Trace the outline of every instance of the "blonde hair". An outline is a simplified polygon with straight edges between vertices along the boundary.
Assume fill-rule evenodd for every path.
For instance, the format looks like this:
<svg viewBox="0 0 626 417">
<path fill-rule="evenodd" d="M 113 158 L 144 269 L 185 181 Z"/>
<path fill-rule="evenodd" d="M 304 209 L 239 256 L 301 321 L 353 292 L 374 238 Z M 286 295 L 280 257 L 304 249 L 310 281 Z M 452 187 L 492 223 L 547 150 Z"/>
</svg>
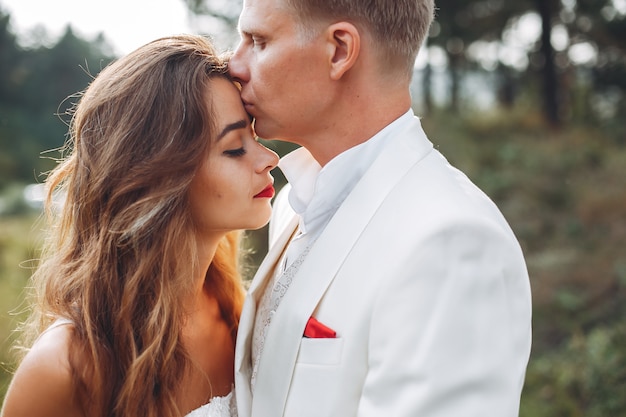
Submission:
<svg viewBox="0 0 626 417">
<path fill-rule="evenodd" d="M 207 40 L 201 37 L 185 35 L 159 39 L 140 48 L 104 69 L 85 91 L 76 108 L 70 126 L 69 155 L 47 178 L 49 208 L 54 191 L 65 193 L 65 203 L 58 216 L 49 211 L 53 226 L 43 261 L 33 277 L 35 305 L 25 336 L 28 344 L 57 317 L 70 318 L 74 326 L 69 358 L 86 414 L 93 416 L 180 416 L 175 400 L 181 378 L 193 366 L 181 342 L 181 331 L 187 315 L 185 304 L 192 293 L 192 270 L 198 262 L 194 223 L 189 210 L 188 191 L 191 181 L 210 149 L 208 138 L 216 137 L 215 117 L 209 97 L 212 77 L 228 77 L 226 63 Z M 238 267 L 239 232 L 231 232 L 221 241 L 206 277 L 206 285 L 218 300 L 223 318 L 230 326 L 234 341 L 244 295 Z"/>
<path fill-rule="evenodd" d="M 418 51 L 426 37 L 434 16 L 434 0 L 374 0 L 366 1 L 344 0 L 284 0 L 285 4 L 295 12 L 296 17 L 302 24 L 305 37 L 320 22 L 329 22 L 348 21 L 367 30 L 372 36 L 388 65 L 383 67 L 392 72 L 401 71 L 410 77 Z"/>
</svg>

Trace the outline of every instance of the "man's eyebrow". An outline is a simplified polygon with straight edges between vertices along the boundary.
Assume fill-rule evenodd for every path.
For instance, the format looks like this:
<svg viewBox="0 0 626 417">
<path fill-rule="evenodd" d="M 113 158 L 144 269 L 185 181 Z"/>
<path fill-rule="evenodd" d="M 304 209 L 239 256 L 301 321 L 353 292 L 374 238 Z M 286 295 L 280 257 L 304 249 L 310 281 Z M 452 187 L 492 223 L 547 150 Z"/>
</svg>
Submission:
<svg viewBox="0 0 626 417">
<path fill-rule="evenodd" d="M 230 132 L 234 130 L 247 128 L 249 121 L 243 120 L 243 119 L 236 122 L 228 124 L 224 128 L 220 133 L 217 138 L 218 141 Z"/>
</svg>

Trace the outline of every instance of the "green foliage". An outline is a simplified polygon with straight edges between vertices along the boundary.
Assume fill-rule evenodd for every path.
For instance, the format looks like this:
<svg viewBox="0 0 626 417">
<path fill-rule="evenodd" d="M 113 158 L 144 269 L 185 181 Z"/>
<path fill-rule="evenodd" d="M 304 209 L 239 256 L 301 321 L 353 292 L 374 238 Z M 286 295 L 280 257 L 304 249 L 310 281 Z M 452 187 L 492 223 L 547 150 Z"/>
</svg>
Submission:
<svg viewBox="0 0 626 417">
<path fill-rule="evenodd" d="M 42 180 L 41 175 L 54 167 L 54 161 L 42 153 L 63 146 L 66 137 L 68 117 L 66 113 L 76 99 L 69 97 L 84 89 L 95 75 L 113 59 L 108 53 L 108 47 L 100 37 L 91 43 L 75 36 L 69 26 L 64 35 L 52 48 L 42 47 L 24 50 L 18 46 L 14 35 L 8 31 L 9 17 L 0 13 L 0 190 L 8 185 L 10 181 L 35 182 Z"/>
<path fill-rule="evenodd" d="M 521 417 L 533 417 L 578 416 L 595 417 L 618 416 L 626 415 L 626 360 L 626 320 L 622 320 L 613 325 L 599 326 L 586 333 L 580 331 L 572 335 L 565 345 L 554 351 L 535 358 L 530 364 L 527 375 L 521 410 Z"/>
</svg>

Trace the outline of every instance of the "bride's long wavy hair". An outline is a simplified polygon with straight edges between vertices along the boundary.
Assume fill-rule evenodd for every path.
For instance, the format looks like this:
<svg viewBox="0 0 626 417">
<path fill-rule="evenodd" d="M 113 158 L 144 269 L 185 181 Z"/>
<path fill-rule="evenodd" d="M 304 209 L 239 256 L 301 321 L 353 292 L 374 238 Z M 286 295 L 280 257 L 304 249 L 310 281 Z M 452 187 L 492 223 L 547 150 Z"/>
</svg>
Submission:
<svg viewBox="0 0 626 417">
<path fill-rule="evenodd" d="M 194 266 L 198 264 L 195 228 L 188 204 L 188 187 L 210 148 L 210 139 L 216 136 L 215 118 L 210 98 L 210 79 L 228 76 L 226 62 L 208 41 L 198 36 L 176 36 L 153 41 L 106 67 L 83 93 L 72 116 L 66 156 L 47 178 L 49 209 L 54 193 L 61 192 L 66 196 L 61 210 L 47 210 L 53 225 L 40 266 L 34 274 L 35 304 L 25 334 L 27 346 L 57 317 L 69 318 L 74 325 L 69 359 L 86 414 L 92 416 L 179 416 L 175 398 L 182 378 L 193 365 L 180 340 L 192 290 Z M 235 336 L 244 295 L 238 267 L 239 233 L 231 232 L 221 241 L 204 283 L 217 297 L 224 318 Z"/>
</svg>

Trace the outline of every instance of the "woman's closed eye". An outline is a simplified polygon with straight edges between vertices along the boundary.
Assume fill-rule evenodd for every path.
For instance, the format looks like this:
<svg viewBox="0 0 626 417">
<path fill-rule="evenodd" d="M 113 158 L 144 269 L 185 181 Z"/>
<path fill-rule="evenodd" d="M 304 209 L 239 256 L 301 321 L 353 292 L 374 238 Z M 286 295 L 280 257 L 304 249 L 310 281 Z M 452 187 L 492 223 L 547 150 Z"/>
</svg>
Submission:
<svg viewBox="0 0 626 417">
<path fill-rule="evenodd" d="M 226 150 L 223 153 L 228 156 L 233 157 L 239 157 L 245 155 L 246 151 L 243 146 L 241 148 Z"/>
</svg>

